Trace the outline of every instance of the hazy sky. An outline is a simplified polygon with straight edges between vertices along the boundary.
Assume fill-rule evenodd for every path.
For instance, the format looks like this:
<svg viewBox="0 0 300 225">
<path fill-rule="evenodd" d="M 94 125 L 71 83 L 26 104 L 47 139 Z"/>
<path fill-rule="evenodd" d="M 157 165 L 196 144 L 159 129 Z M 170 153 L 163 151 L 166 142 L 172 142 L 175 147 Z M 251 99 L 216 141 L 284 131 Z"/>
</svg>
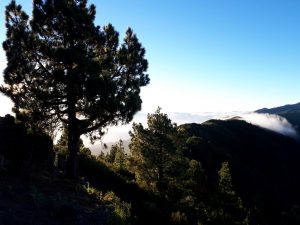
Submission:
<svg viewBox="0 0 300 225">
<path fill-rule="evenodd" d="M 158 104 L 167 112 L 179 112 L 183 113 L 200 112 L 250 111 L 263 107 L 270 107 L 299 102 L 300 84 L 300 0 L 294 0 L 168 0 L 151 0 L 147 1 L 135 0 L 90 0 L 89 3 L 95 3 L 97 7 L 97 17 L 95 23 L 101 26 L 110 22 L 120 32 L 121 40 L 128 26 L 132 27 L 146 50 L 146 56 L 149 62 L 150 85 L 142 89 L 143 112 L 154 112 Z M 4 15 L 4 6 L 8 4 L 9 0 L 0 0 L 0 41 L 5 40 Z M 0 115 L 7 113 L 11 106 L 4 97 L 0 97 Z M 31 0 L 20 0 L 16 2 L 23 5 L 26 11 L 30 13 Z M 0 72 L 5 66 L 5 57 L 2 48 L 0 54 Z"/>
</svg>

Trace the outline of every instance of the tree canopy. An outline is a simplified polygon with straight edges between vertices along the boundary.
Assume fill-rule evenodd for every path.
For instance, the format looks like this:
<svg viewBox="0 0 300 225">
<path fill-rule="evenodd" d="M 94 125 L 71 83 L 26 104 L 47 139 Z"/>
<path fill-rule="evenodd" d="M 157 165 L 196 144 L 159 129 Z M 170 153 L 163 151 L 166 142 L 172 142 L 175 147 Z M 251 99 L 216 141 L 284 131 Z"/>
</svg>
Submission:
<svg viewBox="0 0 300 225">
<path fill-rule="evenodd" d="M 67 125 L 68 133 L 69 169 L 69 173 L 74 175 L 76 168 L 76 157 L 79 147 L 79 138 L 81 134 L 90 134 L 91 139 L 95 139 L 101 136 L 104 127 L 121 123 L 127 123 L 132 120 L 134 114 L 141 109 L 140 87 L 147 85 L 150 81 L 147 72 L 148 63 L 145 58 L 145 51 L 130 27 L 127 31 L 123 43 L 119 46 L 119 35 L 111 24 L 101 27 L 94 24 L 96 10 L 94 5 L 87 6 L 87 0 L 34 0 L 32 17 L 31 19 L 14 0 L 6 8 L 6 18 L 7 38 L 3 43 L 3 47 L 6 52 L 8 64 L 4 72 L 4 79 L 5 85 L 1 86 L 1 91 L 11 98 L 15 104 L 17 111 L 25 111 L 30 113 L 34 121 L 40 121 L 43 127 L 51 130 Z"/>
</svg>

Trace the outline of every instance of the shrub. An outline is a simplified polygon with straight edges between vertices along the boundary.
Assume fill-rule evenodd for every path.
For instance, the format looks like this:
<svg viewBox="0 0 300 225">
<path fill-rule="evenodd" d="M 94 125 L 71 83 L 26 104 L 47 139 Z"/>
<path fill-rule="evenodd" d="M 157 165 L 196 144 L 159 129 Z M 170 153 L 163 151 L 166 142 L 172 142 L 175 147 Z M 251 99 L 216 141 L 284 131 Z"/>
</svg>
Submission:
<svg viewBox="0 0 300 225">
<path fill-rule="evenodd" d="M 37 168 L 46 167 L 52 165 L 53 157 L 53 144 L 51 138 L 45 134 L 41 133 L 34 132 L 31 130 L 27 130 L 24 124 L 15 122 L 14 116 L 8 115 L 4 116 L 6 117 L 0 117 L 0 154 L 5 160 L 9 161 L 11 165 L 15 168 L 19 167 L 24 168 L 24 167 L 28 168 L 39 167 Z"/>
<path fill-rule="evenodd" d="M 178 224 L 176 225 L 183 224 L 188 224 L 187 219 L 187 217 L 185 213 L 183 211 L 182 213 L 179 211 L 175 212 L 172 212 L 171 215 L 171 222 L 172 220 L 173 224 Z"/>
</svg>

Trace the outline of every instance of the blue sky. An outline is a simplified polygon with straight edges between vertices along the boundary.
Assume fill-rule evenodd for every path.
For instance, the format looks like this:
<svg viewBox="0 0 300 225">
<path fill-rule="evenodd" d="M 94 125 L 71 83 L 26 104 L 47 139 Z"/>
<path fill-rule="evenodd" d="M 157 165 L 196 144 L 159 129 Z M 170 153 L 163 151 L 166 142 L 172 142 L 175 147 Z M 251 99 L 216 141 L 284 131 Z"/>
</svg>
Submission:
<svg viewBox="0 0 300 225">
<path fill-rule="evenodd" d="M 246 0 L 153 0 L 149 1 L 133 0 L 90 0 L 89 3 L 95 3 L 97 7 L 97 17 L 95 23 L 101 26 L 111 22 L 119 32 L 121 39 L 128 25 L 132 28 L 146 49 L 146 56 L 149 62 L 150 84 L 142 90 L 143 112 L 154 112 L 158 104 L 167 112 L 179 112 L 183 113 L 206 112 L 249 111 L 264 107 L 272 107 L 300 101 L 300 1 L 296 0 Z M 4 17 L 4 6 L 10 1 L 6 0 L 0 0 L 0 8 L 2 15 L 0 19 L 0 41 L 5 40 Z M 1 115 L 9 110 L 11 106 L 5 98 L 1 97 Z M 31 0 L 18 1 L 29 13 L 31 6 Z M 0 50 L 0 71 L 5 67 L 4 51 Z"/>
</svg>

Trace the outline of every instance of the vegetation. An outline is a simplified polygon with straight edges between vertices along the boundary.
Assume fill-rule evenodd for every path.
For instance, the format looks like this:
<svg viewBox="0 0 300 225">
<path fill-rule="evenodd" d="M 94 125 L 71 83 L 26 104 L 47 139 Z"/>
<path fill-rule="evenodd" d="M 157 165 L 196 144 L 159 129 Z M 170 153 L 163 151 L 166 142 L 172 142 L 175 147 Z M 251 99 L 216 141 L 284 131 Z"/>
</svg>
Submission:
<svg viewBox="0 0 300 225">
<path fill-rule="evenodd" d="M 28 170 L 42 168 L 51 168 L 54 156 L 53 151 L 53 145 L 52 141 L 50 137 L 43 133 L 37 133 L 25 127 L 24 124 L 16 122 L 14 117 L 7 115 L 2 118 L 0 116 L 0 171 L 10 168 L 18 170 Z"/>
<path fill-rule="evenodd" d="M 213 120 L 200 124 L 186 124 L 181 127 L 188 132 L 190 138 L 189 142 L 190 148 L 189 157 L 201 162 L 208 179 L 208 188 L 215 191 L 218 180 L 217 170 L 218 172 L 223 162 L 228 162 L 233 183 L 237 195 L 241 198 L 243 205 L 247 208 L 250 224 L 281 224 L 282 216 L 286 214 L 293 206 L 298 205 L 300 201 L 298 189 L 300 183 L 298 177 L 300 155 L 299 148 L 299 143 L 295 140 L 267 130 L 260 128 L 239 120 L 229 120 L 225 121 L 217 120 Z"/>
<path fill-rule="evenodd" d="M 176 125 L 171 123 L 171 120 L 164 114 L 160 113 L 160 109 L 158 109 L 155 114 L 148 114 L 148 128 L 144 128 L 142 124 L 133 124 L 133 131 L 131 134 L 132 141 L 130 148 L 132 155 L 131 165 L 136 177 L 136 180 L 139 185 L 151 191 L 163 194 L 167 188 L 169 182 L 169 176 L 170 170 L 173 165 L 174 157 L 176 149 L 173 139 L 176 132 Z"/>
</svg>

